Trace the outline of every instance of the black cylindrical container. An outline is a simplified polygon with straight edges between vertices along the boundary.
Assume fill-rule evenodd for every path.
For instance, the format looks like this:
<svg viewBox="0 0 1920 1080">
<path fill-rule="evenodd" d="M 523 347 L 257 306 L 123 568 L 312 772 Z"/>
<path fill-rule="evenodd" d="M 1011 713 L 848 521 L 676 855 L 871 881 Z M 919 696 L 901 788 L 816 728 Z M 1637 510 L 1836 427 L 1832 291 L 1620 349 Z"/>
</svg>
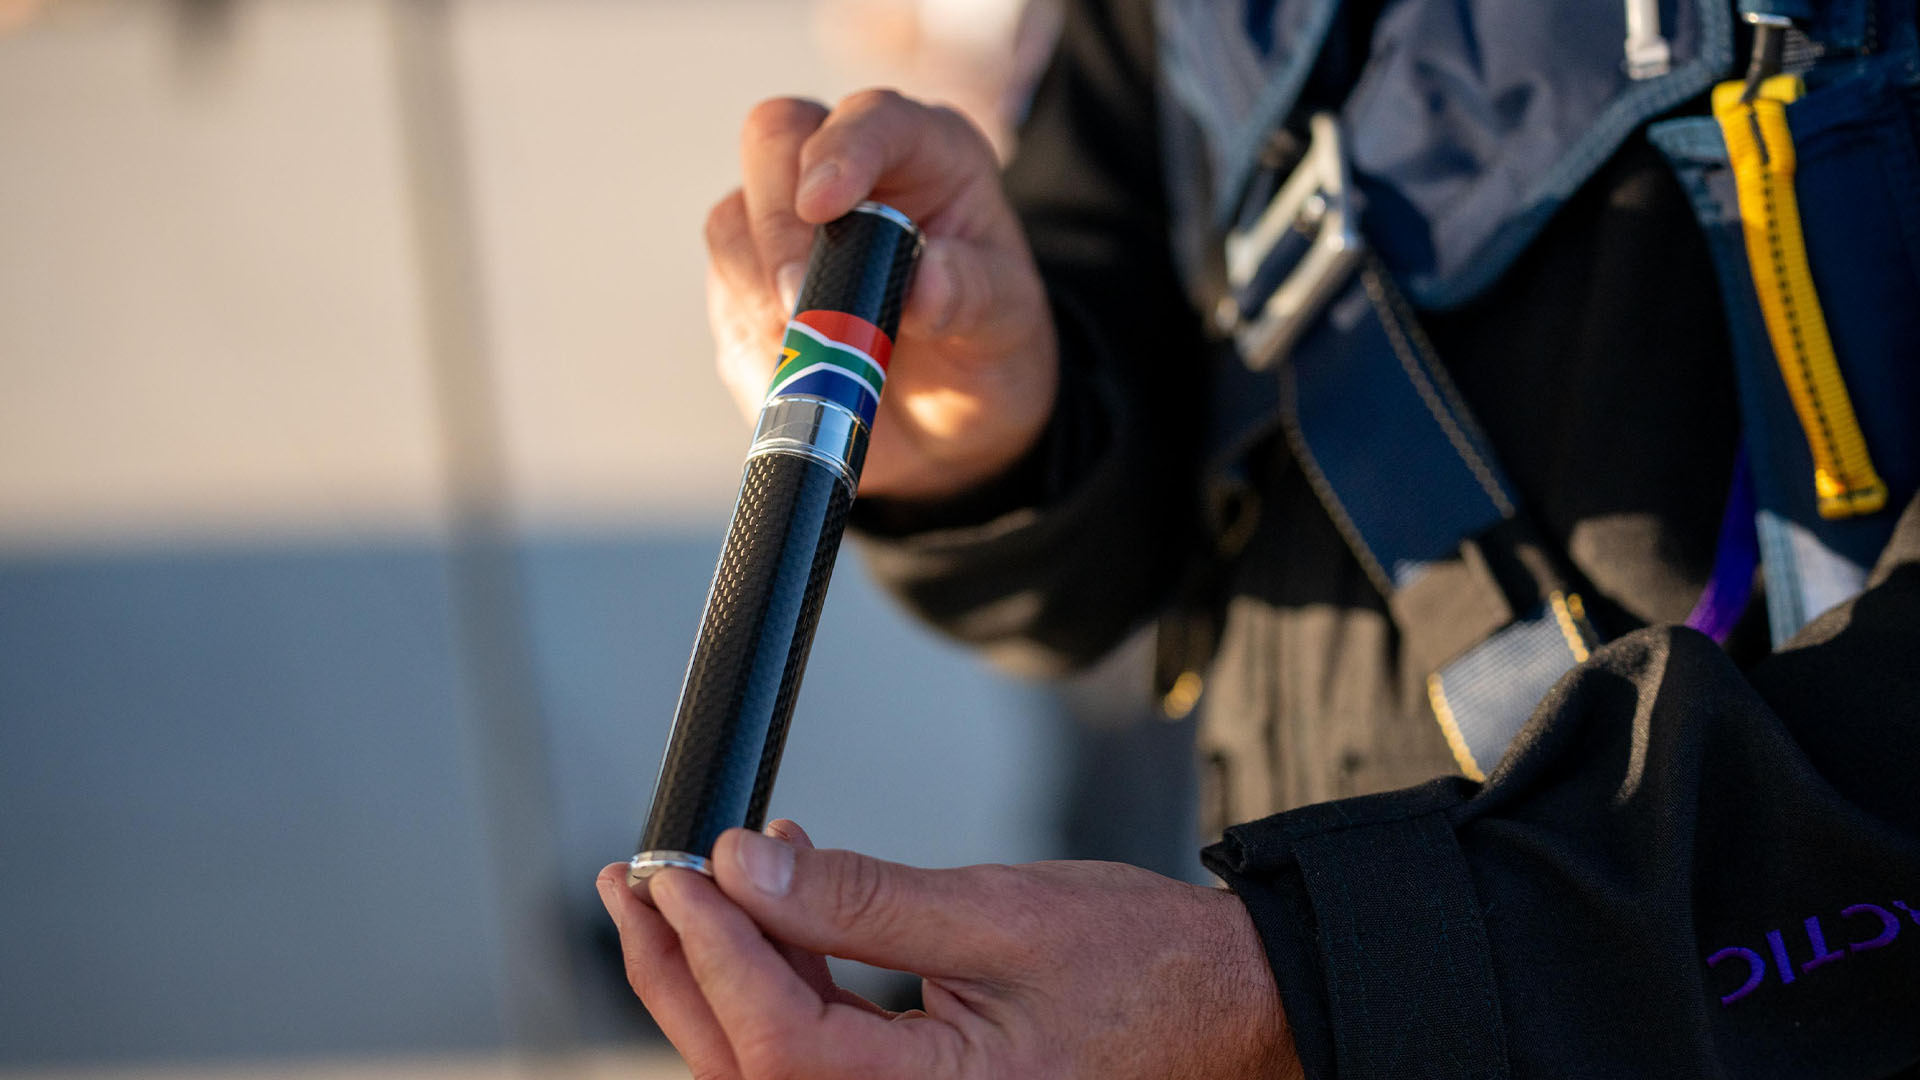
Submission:
<svg viewBox="0 0 1920 1080">
<path fill-rule="evenodd" d="M 890 207 L 870 202 L 817 230 L 806 274 L 746 464 L 742 487 L 708 599 L 648 818 L 627 878 L 636 888 L 657 869 L 672 866 L 706 872 L 714 841 L 729 827 L 761 828 L 814 632 L 859 476 L 907 290 L 923 241 L 912 221 Z"/>
</svg>

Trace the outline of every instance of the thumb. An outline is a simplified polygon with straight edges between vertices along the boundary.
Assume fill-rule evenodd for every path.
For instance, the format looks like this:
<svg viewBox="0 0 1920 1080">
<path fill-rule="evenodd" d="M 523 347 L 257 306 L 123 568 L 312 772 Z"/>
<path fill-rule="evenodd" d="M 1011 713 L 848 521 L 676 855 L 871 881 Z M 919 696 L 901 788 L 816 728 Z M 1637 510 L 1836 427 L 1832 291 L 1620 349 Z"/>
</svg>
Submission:
<svg viewBox="0 0 1920 1080">
<path fill-rule="evenodd" d="M 924 870 L 841 850 L 808 850 L 738 828 L 723 835 L 714 849 L 714 872 L 721 889 L 775 939 L 810 950 L 922 975 L 980 978 L 1015 971 L 1023 949 L 1010 930 L 1011 919 L 994 917 L 996 911 L 1009 905 L 1005 868 L 987 866 L 948 870 Z"/>
</svg>

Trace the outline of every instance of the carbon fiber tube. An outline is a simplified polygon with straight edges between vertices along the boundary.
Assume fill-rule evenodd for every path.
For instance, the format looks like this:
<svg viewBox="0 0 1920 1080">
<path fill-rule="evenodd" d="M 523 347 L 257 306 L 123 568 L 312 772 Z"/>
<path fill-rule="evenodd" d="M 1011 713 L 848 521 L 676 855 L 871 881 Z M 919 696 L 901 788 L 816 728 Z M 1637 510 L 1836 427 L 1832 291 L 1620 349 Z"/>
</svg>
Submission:
<svg viewBox="0 0 1920 1080">
<path fill-rule="evenodd" d="M 905 297 L 923 242 L 921 232 L 899 211 L 871 201 L 817 230 L 803 284 L 748 456 L 738 499 L 707 602 L 648 818 L 629 868 L 628 884 L 643 894 L 645 878 L 670 865 L 710 874 L 709 857 L 719 834 L 732 827 L 761 828 L 815 630 L 858 481 Z"/>
</svg>

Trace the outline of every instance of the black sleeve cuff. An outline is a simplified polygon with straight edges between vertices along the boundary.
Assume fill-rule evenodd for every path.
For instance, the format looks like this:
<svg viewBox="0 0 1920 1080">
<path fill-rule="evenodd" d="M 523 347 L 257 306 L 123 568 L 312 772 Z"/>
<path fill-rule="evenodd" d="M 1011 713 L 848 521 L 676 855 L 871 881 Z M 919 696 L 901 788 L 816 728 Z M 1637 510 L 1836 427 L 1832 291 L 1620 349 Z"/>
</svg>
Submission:
<svg viewBox="0 0 1920 1080">
<path fill-rule="evenodd" d="M 1303 1067 L 1312 1080 L 1347 1077 L 1387 1080 L 1422 1077 L 1501 1078 L 1509 1076 L 1506 1037 L 1480 905 L 1454 830 L 1453 813 L 1474 790 L 1465 780 L 1445 779 L 1405 791 L 1311 806 L 1228 829 L 1224 839 L 1203 852 L 1203 859 L 1242 899 L 1264 943 Z"/>
</svg>

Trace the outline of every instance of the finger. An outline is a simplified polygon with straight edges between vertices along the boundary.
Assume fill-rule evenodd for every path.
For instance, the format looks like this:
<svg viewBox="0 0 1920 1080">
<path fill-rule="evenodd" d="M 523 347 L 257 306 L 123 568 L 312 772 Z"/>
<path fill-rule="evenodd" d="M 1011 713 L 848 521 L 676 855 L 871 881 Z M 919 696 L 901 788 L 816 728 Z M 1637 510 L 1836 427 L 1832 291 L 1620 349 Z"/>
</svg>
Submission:
<svg viewBox="0 0 1920 1080">
<path fill-rule="evenodd" d="M 784 840 L 798 850 L 811 851 L 816 847 L 807 832 L 797 823 L 789 819 L 776 819 L 768 824 L 764 830 L 767 834 Z"/>
<path fill-rule="evenodd" d="M 809 986 L 826 1001 L 838 1000 L 842 992 L 835 984 L 824 956 L 811 950 L 775 941 L 775 947 Z M 800 826 L 789 820 L 781 819 L 767 824 L 764 833 L 787 843 L 797 850 L 813 850 L 813 845 L 810 838 Z M 857 995 L 846 995 L 859 1001 Z"/>
<path fill-rule="evenodd" d="M 783 319 L 756 250 L 747 217 L 743 192 L 736 190 L 716 204 L 708 214 L 705 231 L 709 255 L 707 293 L 710 328 L 716 344 L 716 367 L 722 380 L 750 420 L 757 411 L 777 361 L 777 333 Z"/>
<path fill-rule="evenodd" d="M 768 301 L 767 269 L 760 261 L 746 206 L 744 189 L 734 189 L 709 209 L 704 231 L 711 270 L 719 284 L 743 300 L 764 303 Z"/>
<path fill-rule="evenodd" d="M 767 281 L 786 313 L 791 313 L 799 289 L 813 229 L 794 212 L 802 147 L 828 117 L 828 110 L 817 102 L 795 98 L 776 98 L 761 102 L 750 112 L 742 129 L 741 150 L 745 210 L 761 265 L 772 275 Z"/>
<path fill-rule="evenodd" d="M 710 1004 L 745 1074 L 806 1077 L 905 1076 L 940 1077 L 939 1062 L 957 1060 L 954 1028 L 937 1022 L 898 1024 L 843 1005 L 821 1002 L 783 961 L 752 921 L 708 880 L 692 873 L 668 870 L 653 878 L 652 894 L 682 942 L 690 969 Z"/>
<path fill-rule="evenodd" d="M 801 850 L 738 828 L 724 833 L 714 848 L 713 865 L 719 887 L 775 938 L 814 951 L 923 975 L 984 978 L 1016 972 L 1026 951 L 1018 936 L 1024 920 L 1018 881 L 990 866 L 952 870 L 923 870 L 844 851 Z"/>
<path fill-rule="evenodd" d="M 995 318 L 1004 316 L 1014 302 L 1008 287 L 1032 274 L 1024 253 L 957 237 L 929 237 L 903 312 L 900 337 L 934 338 L 975 334 L 985 329 Z"/>
<path fill-rule="evenodd" d="M 864 90 L 841 101 L 802 149 L 795 211 L 805 221 L 822 224 L 851 210 L 860 201 L 870 197 L 885 200 L 916 221 L 949 201 L 964 184 L 995 173 L 991 147 L 972 124 L 950 109 L 930 108 L 890 90 Z"/>
<path fill-rule="evenodd" d="M 891 1018 L 900 1015 L 883 1008 L 858 994 L 840 987 L 836 983 L 824 955 L 804 948 L 775 940 L 772 944 L 809 986 L 826 1002 L 844 1004 L 883 1017 Z M 768 824 L 764 830 L 766 834 L 791 844 L 798 850 L 812 850 L 814 846 L 810 838 L 798 824 L 786 819 L 780 819 Z"/>
<path fill-rule="evenodd" d="M 697 1075 L 723 1077 L 740 1075 L 730 1046 L 687 965 L 678 940 L 668 923 L 633 894 L 626 884 L 627 864 L 617 863 L 604 868 L 595 882 L 597 889 L 620 934 L 625 970 L 630 984 L 661 1029 Z"/>
</svg>

